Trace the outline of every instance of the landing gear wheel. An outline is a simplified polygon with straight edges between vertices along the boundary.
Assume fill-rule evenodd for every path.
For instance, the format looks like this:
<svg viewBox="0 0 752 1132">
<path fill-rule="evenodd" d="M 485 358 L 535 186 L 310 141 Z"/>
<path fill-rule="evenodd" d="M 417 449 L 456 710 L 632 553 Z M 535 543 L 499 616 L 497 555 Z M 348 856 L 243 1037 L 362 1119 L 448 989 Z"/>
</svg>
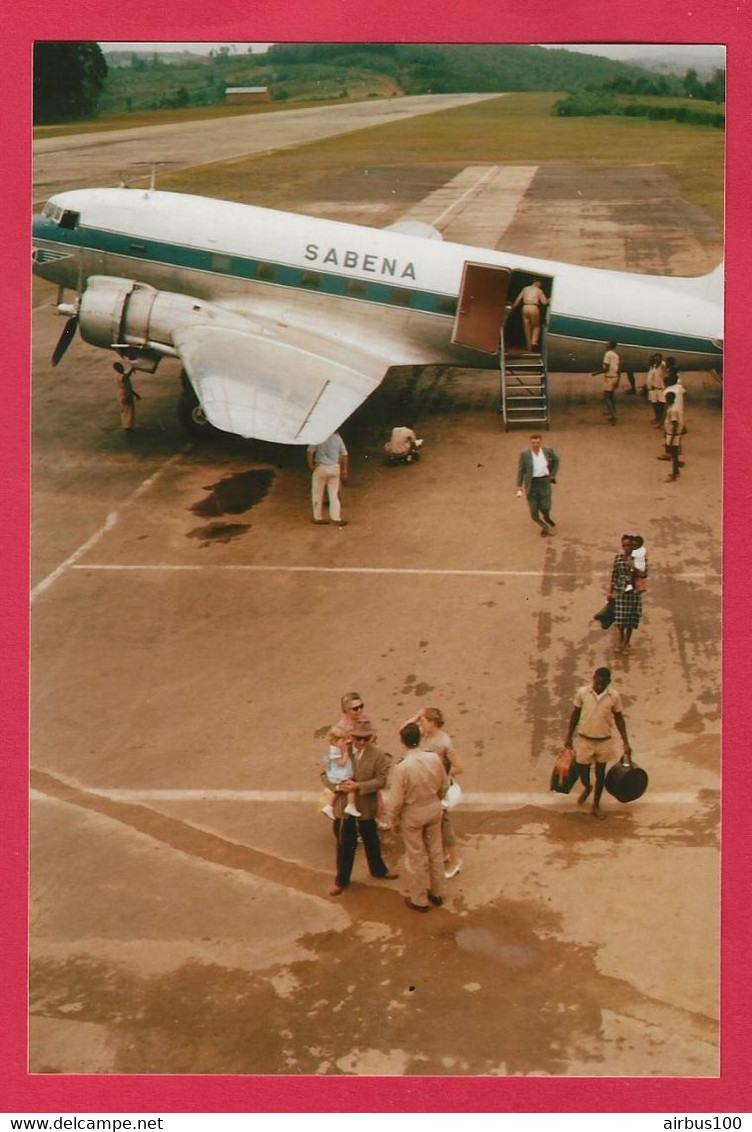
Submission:
<svg viewBox="0 0 752 1132">
<path fill-rule="evenodd" d="M 182 391 L 177 406 L 178 418 L 181 424 L 193 439 L 200 440 L 205 440 L 219 435 L 219 430 L 210 424 L 185 373 L 181 374 Z"/>
</svg>

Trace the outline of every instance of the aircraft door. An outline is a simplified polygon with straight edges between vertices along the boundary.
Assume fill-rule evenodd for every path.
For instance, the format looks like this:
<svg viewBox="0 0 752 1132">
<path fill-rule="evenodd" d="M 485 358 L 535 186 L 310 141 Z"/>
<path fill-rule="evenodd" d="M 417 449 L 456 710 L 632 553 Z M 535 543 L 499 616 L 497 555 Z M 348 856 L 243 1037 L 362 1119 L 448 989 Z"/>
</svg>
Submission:
<svg viewBox="0 0 752 1132">
<path fill-rule="evenodd" d="M 505 310 L 511 274 L 510 269 L 469 262 L 465 262 L 457 312 L 451 342 L 490 354 L 497 354 L 500 350 L 501 333 L 505 318 Z"/>
</svg>

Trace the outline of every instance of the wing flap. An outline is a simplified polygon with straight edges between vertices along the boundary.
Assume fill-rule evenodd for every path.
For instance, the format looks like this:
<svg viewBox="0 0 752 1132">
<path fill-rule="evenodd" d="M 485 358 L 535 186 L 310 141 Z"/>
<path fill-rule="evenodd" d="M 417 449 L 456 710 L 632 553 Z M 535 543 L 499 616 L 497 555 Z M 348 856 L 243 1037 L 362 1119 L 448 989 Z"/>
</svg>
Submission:
<svg viewBox="0 0 752 1132">
<path fill-rule="evenodd" d="M 229 327 L 201 325 L 177 330 L 172 339 L 208 420 L 219 429 L 246 437 L 284 444 L 315 444 L 327 439 L 379 384 L 386 368 L 385 359 L 351 350 L 345 358 L 340 344 L 309 335 L 315 350 L 295 341 L 295 334 L 287 338 Z"/>
</svg>

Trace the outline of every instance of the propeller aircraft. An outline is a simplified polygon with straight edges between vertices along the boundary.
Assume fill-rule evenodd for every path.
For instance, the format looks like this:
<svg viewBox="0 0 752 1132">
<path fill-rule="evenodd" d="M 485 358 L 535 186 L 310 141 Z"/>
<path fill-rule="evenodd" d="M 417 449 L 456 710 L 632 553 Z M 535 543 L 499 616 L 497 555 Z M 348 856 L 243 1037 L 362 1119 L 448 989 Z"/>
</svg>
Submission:
<svg viewBox="0 0 752 1132">
<path fill-rule="evenodd" d="M 547 427 L 548 372 L 591 372 L 600 364 L 606 341 L 617 341 L 623 370 L 645 370 L 653 352 L 675 356 L 679 370 L 719 370 L 722 364 L 723 267 L 697 278 L 652 276 L 597 269 L 446 242 L 428 225 L 408 221 L 377 229 L 185 194 L 128 188 L 94 188 L 62 192 L 52 197 L 33 221 L 33 270 L 59 287 L 58 311 L 68 317 L 51 359 L 58 366 L 77 333 L 89 343 L 128 358 L 137 369 L 153 374 L 163 357 L 177 358 L 182 366 L 180 412 L 186 426 L 199 434 L 209 426 L 245 437 L 285 444 L 317 444 L 333 433 L 378 386 L 391 366 L 438 364 L 500 370 L 505 424 L 534 421 Z M 529 350 L 514 302 L 522 288 L 538 279 L 548 299 L 540 345 Z"/>
</svg>

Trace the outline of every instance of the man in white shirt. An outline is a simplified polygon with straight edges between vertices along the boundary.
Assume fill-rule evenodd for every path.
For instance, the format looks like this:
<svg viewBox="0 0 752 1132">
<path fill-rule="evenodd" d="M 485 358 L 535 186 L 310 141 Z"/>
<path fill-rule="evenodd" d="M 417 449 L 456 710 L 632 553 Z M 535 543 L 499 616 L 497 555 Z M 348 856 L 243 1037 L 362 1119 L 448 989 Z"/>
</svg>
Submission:
<svg viewBox="0 0 752 1132">
<path fill-rule="evenodd" d="M 409 426 L 397 426 L 392 429 L 390 439 L 384 446 L 386 454 L 392 462 L 412 462 L 419 458 L 419 449 L 422 442 L 418 440 L 415 431 Z"/>
<path fill-rule="evenodd" d="M 684 399 L 686 390 L 676 369 L 676 359 L 670 356 L 666 361 L 669 376 L 664 391 L 664 399 L 666 394 L 670 392 L 674 394 L 676 406 L 679 414 L 680 424 L 682 428 L 684 424 Z"/>
<path fill-rule="evenodd" d="M 620 358 L 616 350 L 617 342 L 609 341 L 603 357 L 601 370 L 592 372 L 592 376 L 603 375 L 603 390 L 605 409 L 605 414 L 609 419 L 611 424 L 615 426 L 616 418 L 615 392 L 618 386 L 621 372 L 620 365 Z"/>
<path fill-rule="evenodd" d="M 530 439 L 530 447 L 520 453 L 517 475 L 517 498 L 521 497 L 524 488 L 532 520 L 541 528 L 541 538 L 554 533 L 555 524 L 550 514 L 552 502 L 551 484 L 555 483 L 559 464 L 559 457 L 552 448 L 543 447 L 540 434 L 531 434 Z"/>
</svg>

